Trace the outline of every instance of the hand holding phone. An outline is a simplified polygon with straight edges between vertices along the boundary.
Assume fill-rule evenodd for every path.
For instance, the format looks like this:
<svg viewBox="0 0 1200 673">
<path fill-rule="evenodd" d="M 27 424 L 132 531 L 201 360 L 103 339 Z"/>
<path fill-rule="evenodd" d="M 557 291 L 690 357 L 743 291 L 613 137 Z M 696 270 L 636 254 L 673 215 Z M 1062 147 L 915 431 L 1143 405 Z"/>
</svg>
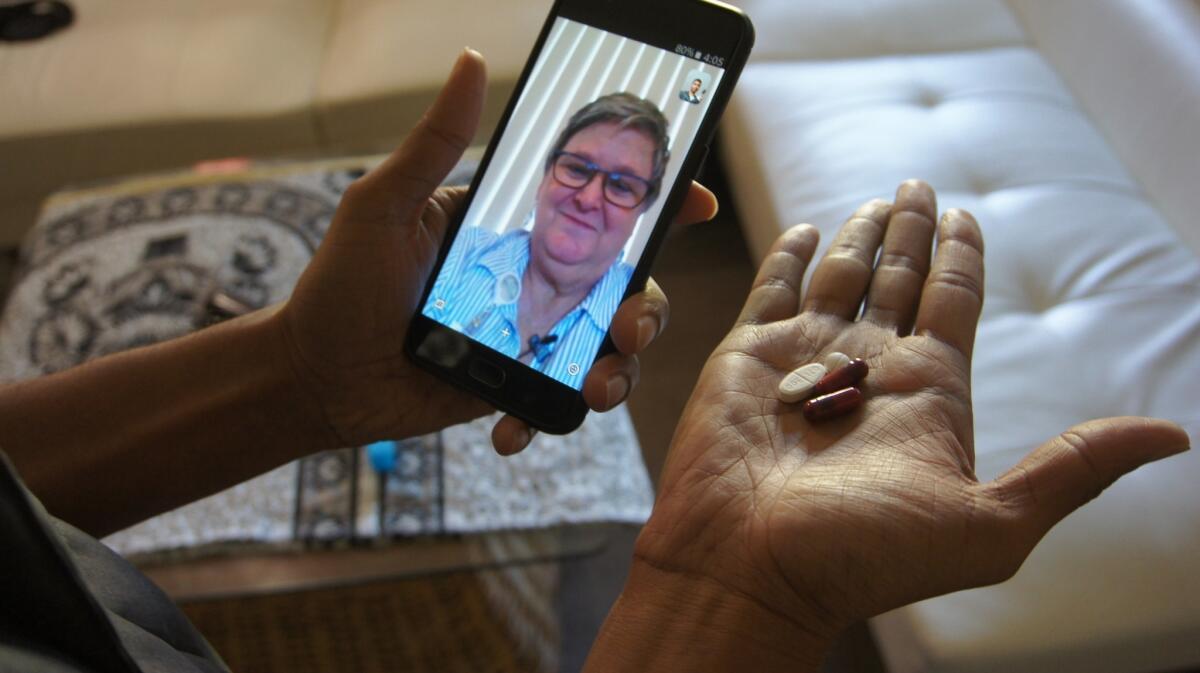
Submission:
<svg viewBox="0 0 1200 673">
<path fill-rule="evenodd" d="M 631 0 L 560 0 L 554 6 L 458 217 L 452 225 L 407 340 L 406 351 L 413 361 L 540 429 L 560 433 L 577 428 L 587 410 L 583 392 L 588 374 L 597 358 L 617 349 L 609 332 L 619 302 L 644 286 L 667 221 L 686 196 L 689 182 L 703 160 L 717 120 L 751 48 L 752 30 L 744 14 L 708 0 L 670 0 L 649 13 Z"/>
<path fill-rule="evenodd" d="M 403 339 L 448 223 L 462 205 L 465 189 L 434 189 L 454 166 L 477 128 L 486 80 L 483 58 L 472 51 L 462 54 L 436 103 L 398 149 L 386 161 L 348 187 L 323 243 L 288 302 L 272 319 L 280 326 L 282 348 L 289 353 L 294 375 L 315 404 L 312 413 L 323 418 L 331 435 L 322 442 L 330 446 L 354 446 L 377 440 L 418 435 L 490 413 L 492 406 L 416 368 L 402 351 Z M 584 397 L 592 408 L 603 409 L 613 405 L 605 398 L 612 380 L 637 380 L 636 352 L 647 345 L 638 339 L 638 322 L 648 320 L 656 326 L 666 321 L 666 299 L 653 283 L 621 305 L 612 329 L 619 351 L 600 360 L 585 384 Z M 527 445 L 530 432 L 527 424 L 510 417 L 501 420 L 492 437 L 499 451 L 512 454 Z M 709 218 L 715 210 L 715 199 L 705 189 L 694 185 L 677 219 L 687 223 Z"/>
</svg>

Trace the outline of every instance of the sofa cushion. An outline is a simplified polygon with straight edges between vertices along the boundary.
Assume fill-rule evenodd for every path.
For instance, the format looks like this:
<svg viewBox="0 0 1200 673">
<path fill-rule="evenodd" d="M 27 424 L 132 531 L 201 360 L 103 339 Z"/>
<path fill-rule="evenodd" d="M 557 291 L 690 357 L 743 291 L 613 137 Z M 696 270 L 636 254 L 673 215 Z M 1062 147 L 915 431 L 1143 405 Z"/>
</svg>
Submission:
<svg viewBox="0 0 1200 673">
<path fill-rule="evenodd" d="M 837 59 L 867 57 L 885 54 L 921 53 L 1006 46 L 1022 43 L 1026 38 L 1020 26 L 1001 0 L 909 0 L 905 2 L 878 0 L 851 2 L 798 2 L 794 0 L 734 0 L 734 4 L 748 12 L 755 26 L 756 38 L 752 59 L 756 63 L 802 59 Z"/>
<path fill-rule="evenodd" d="M 748 66 L 723 123 L 722 147 L 748 241 L 759 259 L 782 229 L 802 220 L 818 225 L 826 241 L 857 204 L 872 197 L 890 198 L 899 181 L 920 176 L 937 188 L 941 206 L 968 208 L 981 222 L 987 246 L 986 297 L 973 368 L 977 467 L 981 480 L 994 477 L 1035 446 L 1083 419 L 1128 414 L 1161 416 L 1200 432 L 1193 373 L 1200 367 L 1200 265 L 1038 51 L 1018 39 L 1003 47 L 990 38 L 957 52 L 936 41 L 925 54 L 898 45 L 897 54 L 835 51 L 786 60 L 758 59 Z M 1186 455 L 1141 469 L 1052 531 L 1011 582 L 907 606 L 873 622 L 883 653 L 893 671 L 1151 671 L 1200 665 L 1200 587 L 1191 560 L 1200 556 L 1200 491 L 1187 485 L 1200 477 L 1200 455 Z M 861 34 L 951 33 L 970 22 L 961 12 L 980 11 L 980 23 L 989 23 L 997 5 L 991 2 L 960 3 L 952 25 L 925 11 L 935 3 L 857 3 L 863 26 L 838 22 L 851 11 L 841 2 L 832 22 L 852 42 Z M 782 34 L 788 22 L 807 33 L 823 20 L 824 3 L 794 3 L 790 18 L 772 2 L 768 29 Z M 901 18 L 918 28 L 894 26 Z"/>
<path fill-rule="evenodd" d="M 117 3 L 94 0 L 73 0 L 77 20 L 69 29 L 46 39 L 0 50 L 0 67 L 6 80 L 24 84 L 6 89 L 5 104 L 0 107 L 0 138 L 16 135 L 45 135 L 76 130 L 144 124 L 182 116 L 239 118 L 301 108 L 308 104 L 321 58 L 330 0 L 213 0 L 203 3 L 166 3 L 154 0 L 127 0 Z"/>
<path fill-rule="evenodd" d="M 16 210 L 22 204 L 37 203 L 45 194 L 72 182 L 185 164 L 198 159 L 312 147 L 316 139 L 309 111 L 322 57 L 332 0 L 216 0 L 188 3 L 153 0 L 75 0 L 76 20 L 72 26 L 45 39 L 0 48 L 0 77 L 6 82 L 0 116 L 0 209 L 27 216 L 31 209 Z M 11 243 L 31 222 L 0 222 L 0 240 Z"/>
<path fill-rule="evenodd" d="M 1196 226 L 1195 185 L 1200 173 L 1200 47 L 1200 0 L 1185 1 L 1129 2 L 1125 0 L 1009 0 L 1040 54 L 1062 75 L 1080 103 L 1165 216 L 1190 246 L 1200 255 L 1200 226 Z M 1096 48 L 1116 44 L 1121 48 Z"/>
<path fill-rule="evenodd" d="M 486 139 L 501 114 L 552 3 L 548 0 L 525 0 L 501 2 L 477 2 L 467 0 L 342 0 L 338 5 L 316 95 L 317 110 L 325 142 L 342 147 L 359 147 L 387 138 L 400 138 L 409 130 L 432 101 L 459 52 L 465 47 L 475 48 L 487 59 L 490 86 L 479 139 Z"/>
</svg>

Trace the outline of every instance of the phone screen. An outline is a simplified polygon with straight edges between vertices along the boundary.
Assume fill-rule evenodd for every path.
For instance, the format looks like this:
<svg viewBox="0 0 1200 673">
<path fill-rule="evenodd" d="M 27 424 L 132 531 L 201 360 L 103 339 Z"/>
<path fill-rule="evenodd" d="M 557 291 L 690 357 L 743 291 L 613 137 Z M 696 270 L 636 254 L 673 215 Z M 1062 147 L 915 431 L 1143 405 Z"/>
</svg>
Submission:
<svg viewBox="0 0 1200 673">
<path fill-rule="evenodd" d="M 510 117 L 421 311 L 425 316 L 576 390 L 580 390 L 639 262 L 666 200 L 723 74 L 722 59 L 684 46 L 671 51 L 559 16 L 554 22 Z"/>
</svg>

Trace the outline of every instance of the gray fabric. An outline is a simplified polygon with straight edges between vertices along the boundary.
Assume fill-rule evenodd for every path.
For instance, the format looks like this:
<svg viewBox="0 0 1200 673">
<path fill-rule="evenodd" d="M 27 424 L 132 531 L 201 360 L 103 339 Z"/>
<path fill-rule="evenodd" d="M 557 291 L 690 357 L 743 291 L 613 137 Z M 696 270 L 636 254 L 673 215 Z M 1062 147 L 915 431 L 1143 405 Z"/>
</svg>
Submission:
<svg viewBox="0 0 1200 673">
<path fill-rule="evenodd" d="M 124 672 L 219 673 L 228 671 L 223 662 L 167 596 L 136 569 L 101 543 L 71 526 L 50 517 L 20 481 L 5 455 L 0 451 L 0 539 L 3 543 L 0 565 L 0 673 Z"/>
<path fill-rule="evenodd" d="M 81 673 L 94 670 L 72 661 L 64 653 L 45 651 L 38 643 L 19 639 L 9 642 L 6 638 L 9 633 L 0 633 L 0 673 Z"/>
</svg>

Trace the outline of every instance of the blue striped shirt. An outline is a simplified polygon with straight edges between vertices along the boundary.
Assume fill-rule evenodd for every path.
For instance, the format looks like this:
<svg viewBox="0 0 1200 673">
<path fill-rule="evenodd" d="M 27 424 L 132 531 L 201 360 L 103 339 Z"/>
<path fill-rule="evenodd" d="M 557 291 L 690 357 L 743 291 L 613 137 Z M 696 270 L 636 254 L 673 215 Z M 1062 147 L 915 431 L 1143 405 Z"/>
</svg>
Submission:
<svg viewBox="0 0 1200 673">
<path fill-rule="evenodd" d="M 528 231 L 519 228 L 500 235 L 479 227 L 463 227 L 454 242 L 422 312 L 427 316 L 495 350 L 515 359 L 528 347 L 528 336 L 523 339 L 519 333 L 517 311 L 522 279 L 529 262 L 530 248 Z M 575 389 L 580 389 L 631 278 L 634 269 L 618 259 L 593 287 L 584 300 L 562 318 L 545 336 L 558 336 L 557 340 L 530 361 L 529 366 Z"/>
</svg>

